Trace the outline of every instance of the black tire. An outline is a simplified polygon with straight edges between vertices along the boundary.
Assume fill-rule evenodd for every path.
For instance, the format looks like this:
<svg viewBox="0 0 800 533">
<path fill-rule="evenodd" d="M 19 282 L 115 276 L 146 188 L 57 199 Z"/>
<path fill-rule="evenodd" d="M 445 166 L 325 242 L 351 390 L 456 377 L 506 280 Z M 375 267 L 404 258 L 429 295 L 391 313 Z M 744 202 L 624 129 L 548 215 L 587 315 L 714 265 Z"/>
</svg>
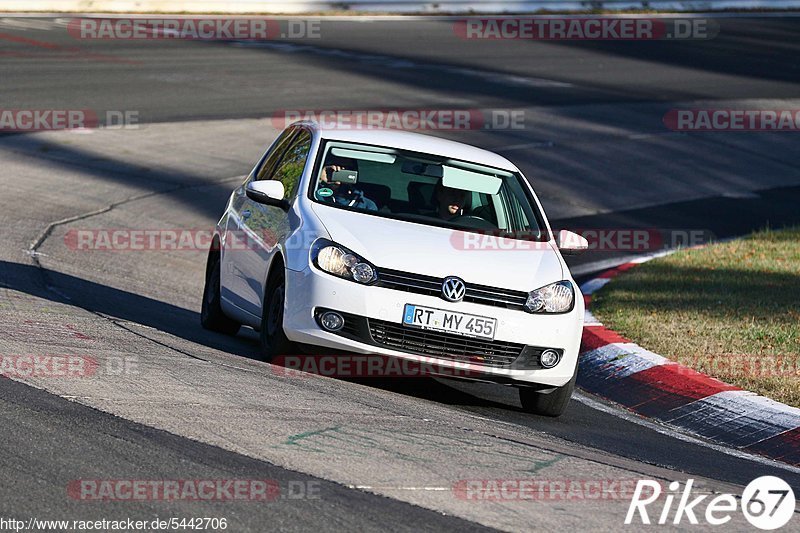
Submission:
<svg viewBox="0 0 800 533">
<path fill-rule="evenodd" d="M 290 355 L 296 353 L 297 347 L 286 337 L 283 327 L 283 319 L 285 300 L 285 274 L 281 264 L 270 276 L 265 293 L 260 332 L 260 345 L 262 360 L 270 362 L 277 356 Z"/>
<path fill-rule="evenodd" d="M 554 417 L 558 417 L 564 413 L 570 401 L 575 386 L 577 375 L 577 371 L 568 383 L 547 393 L 537 391 L 532 388 L 519 388 L 519 395 L 523 410 L 526 412 L 543 416 Z"/>
<path fill-rule="evenodd" d="M 206 279 L 201 310 L 201 325 L 205 329 L 230 335 L 236 335 L 240 329 L 241 325 L 228 317 L 222 311 L 220 299 L 220 260 L 219 253 L 210 258 Z"/>
</svg>

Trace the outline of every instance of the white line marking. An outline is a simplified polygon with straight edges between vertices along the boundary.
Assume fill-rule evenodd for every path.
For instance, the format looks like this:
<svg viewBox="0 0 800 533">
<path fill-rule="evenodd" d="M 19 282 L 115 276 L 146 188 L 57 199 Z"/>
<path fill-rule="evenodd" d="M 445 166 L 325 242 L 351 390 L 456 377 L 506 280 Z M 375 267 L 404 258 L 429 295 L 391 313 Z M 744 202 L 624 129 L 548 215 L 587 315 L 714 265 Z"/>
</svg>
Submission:
<svg viewBox="0 0 800 533">
<path fill-rule="evenodd" d="M 0 28 L 7 28 L 20 31 L 34 30 L 39 31 L 49 31 L 54 29 L 59 25 L 57 20 L 26 19 L 17 17 L 4 17 L 0 19 Z"/>
<path fill-rule="evenodd" d="M 580 291 L 585 295 L 591 295 L 611 281 L 611 278 L 593 278 L 580 286 Z"/>
<path fill-rule="evenodd" d="M 433 487 L 393 486 L 384 486 L 362 485 L 347 485 L 348 488 L 366 490 L 392 490 L 415 491 L 451 491 L 452 487 Z"/>
<path fill-rule="evenodd" d="M 718 435 L 717 428 L 724 430 L 735 429 L 739 442 L 745 441 L 754 444 L 800 427 L 800 409 L 776 401 L 747 390 L 726 390 L 697 400 L 672 410 L 669 414 L 670 418 L 664 421 L 666 424 L 677 425 L 685 424 L 695 428 L 692 432 L 703 435 L 711 431 L 710 437 Z"/>
<path fill-rule="evenodd" d="M 585 352 L 580 355 L 581 360 L 585 364 L 591 363 L 593 371 L 602 366 L 601 374 L 612 376 L 614 380 L 621 379 L 651 368 L 671 362 L 662 356 L 644 349 L 633 343 L 611 343 L 596 349 Z"/>
<path fill-rule="evenodd" d="M 470 68 L 456 67 L 445 67 L 442 71 L 458 74 L 477 77 L 491 82 L 495 82 L 501 80 L 505 83 L 515 85 L 535 87 L 554 87 L 563 88 L 571 87 L 575 86 L 569 83 L 535 77 L 530 77 L 515 75 L 497 73 Z"/>
<path fill-rule="evenodd" d="M 539 141 L 537 142 L 532 142 L 505 146 L 497 149 L 497 151 L 503 152 L 506 151 L 511 151 L 520 149 L 539 148 L 549 148 L 554 146 L 554 141 Z"/>
<path fill-rule="evenodd" d="M 600 326 L 604 325 L 588 310 L 585 310 L 584 317 L 584 326 Z"/>
</svg>

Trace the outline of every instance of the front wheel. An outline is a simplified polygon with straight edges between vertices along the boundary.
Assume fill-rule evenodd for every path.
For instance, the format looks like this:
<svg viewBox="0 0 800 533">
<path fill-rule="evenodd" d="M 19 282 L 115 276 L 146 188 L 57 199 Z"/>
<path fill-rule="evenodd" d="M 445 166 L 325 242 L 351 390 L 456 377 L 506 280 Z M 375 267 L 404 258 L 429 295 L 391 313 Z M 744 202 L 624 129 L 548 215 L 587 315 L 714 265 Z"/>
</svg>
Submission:
<svg viewBox="0 0 800 533">
<path fill-rule="evenodd" d="M 285 275 L 282 268 L 271 276 L 265 293 L 260 332 L 260 344 L 262 359 L 268 363 L 277 356 L 288 355 L 294 353 L 296 348 L 286 336 L 283 327 L 283 322 L 285 299 Z"/>
<path fill-rule="evenodd" d="M 221 307 L 220 256 L 216 255 L 209 267 L 204 290 L 201 311 L 201 324 L 203 328 L 229 335 L 234 335 L 240 330 L 240 324 L 227 317 L 223 312 Z"/>
<path fill-rule="evenodd" d="M 540 392 L 532 388 L 520 388 L 519 391 L 520 400 L 524 411 L 530 413 L 544 416 L 557 417 L 563 414 L 567 407 L 571 398 L 575 386 L 577 375 L 577 368 L 576 372 L 568 383 L 548 393 Z"/>
</svg>

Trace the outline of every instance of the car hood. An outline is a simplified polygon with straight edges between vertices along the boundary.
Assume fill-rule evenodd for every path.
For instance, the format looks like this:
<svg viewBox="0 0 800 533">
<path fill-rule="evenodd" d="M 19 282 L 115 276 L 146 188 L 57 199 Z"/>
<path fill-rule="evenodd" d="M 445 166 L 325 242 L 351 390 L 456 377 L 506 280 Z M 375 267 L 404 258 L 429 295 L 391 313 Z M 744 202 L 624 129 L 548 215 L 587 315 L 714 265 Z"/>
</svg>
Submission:
<svg viewBox="0 0 800 533">
<path fill-rule="evenodd" d="M 356 212 L 314 203 L 312 208 L 334 241 L 350 249 L 378 267 L 437 277 L 458 276 L 468 283 L 524 291 L 529 291 L 565 278 L 560 259 L 551 244 L 543 242 L 516 241 L 443 228 L 435 227 Z"/>
</svg>

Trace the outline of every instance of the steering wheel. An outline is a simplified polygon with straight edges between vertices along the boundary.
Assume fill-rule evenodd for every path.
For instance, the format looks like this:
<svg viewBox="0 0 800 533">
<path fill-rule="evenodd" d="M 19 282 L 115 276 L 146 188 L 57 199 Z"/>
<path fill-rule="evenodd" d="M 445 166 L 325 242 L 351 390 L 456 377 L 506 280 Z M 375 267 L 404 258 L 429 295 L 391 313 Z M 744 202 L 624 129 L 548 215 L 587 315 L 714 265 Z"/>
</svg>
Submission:
<svg viewBox="0 0 800 533">
<path fill-rule="evenodd" d="M 497 228 L 495 225 L 483 218 L 473 215 L 458 215 L 449 219 L 448 222 L 454 222 L 470 228 L 490 230 L 496 230 Z"/>
</svg>

